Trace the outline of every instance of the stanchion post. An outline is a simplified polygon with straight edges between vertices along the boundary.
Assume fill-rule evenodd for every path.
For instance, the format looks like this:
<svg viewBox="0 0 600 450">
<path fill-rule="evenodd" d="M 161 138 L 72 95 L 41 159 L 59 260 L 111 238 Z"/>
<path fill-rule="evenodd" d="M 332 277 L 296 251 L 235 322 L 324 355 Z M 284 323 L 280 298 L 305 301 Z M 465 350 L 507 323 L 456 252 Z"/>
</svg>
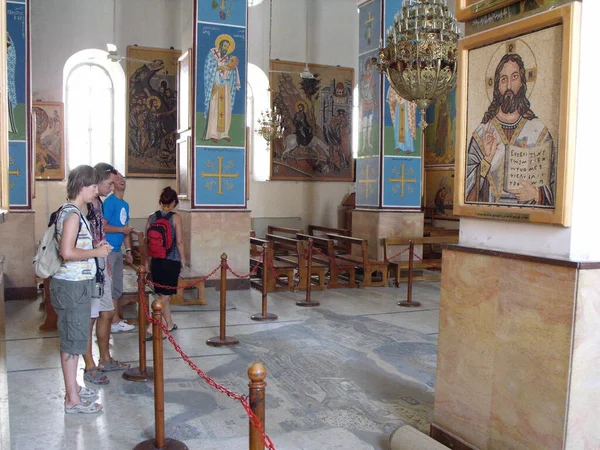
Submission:
<svg viewBox="0 0 600 450">
<path fill-rule="evenodd" d="M 305 301 L 300 301 L 296 302 L 296 306 L 313 307 L 320 306 L 320 303 L 311 301 L 312 274 L 312 255 L 313 239 L 309 237 L 308 241 L 308 246 L 306 254 L 306 259 L 307 261 L 306 266 L 307 272 L 306 293 L 306 297 Z"/>
<path fill-rule="evenodd" d="M 187 450 L 188 448 L 185 444 L 177 440 L 165 438 L 164 399 L 164 369 L 163 362 L 162 323 L 162 316 L 163 302 L 157 299 L 152 303 L 153 317 L 153 353 L 154 371 L 155 375 L 154 379 L 155 401 L 155 438 L 144 441 L 136 446 L 134 450 Z"/>
<path fill-rule="evenodd" d="M 268 278 L 267 256 L 268 248 L 268 243 L 264 243 L 262 247 L 263 249 L 263 255 L 262 262 L 263 266 L 262 271 L 262 312 L 252 315 L 250 319 L 258 321 L 277 320 L 278 316 L 274 314 L 267 312 Z"/>
<path fill-rule="evenodd" d="M 146 270 L 142 262 L 137 270 L 138 278 L 138 335 L 139 357 L 139 367 L 130 368 L 124 372 L 122 376 L 125 380 L 137 382 L 143 382 L 152 380 L 154 376 L 153 370 L 146 367 L 146 343 L 145 339 L 146 325 L 145 310 L 144 305 L 146 305 L 147 297 L 145 291 Z"/>
<path fill-rule="evenodd" d="M 251 409 L 262 425 L 264 433 L 265 431 L 265 394 L 266 382 L 264 381 L 267 375 L 265 367 L 260 362 L 255 362 L 248 368 L 248 375 L 250 380 L 249 385 L 249 402 Z M 249 450 L 263 450 L 265 448 L 260 430 L 253 426 L 250 420 L 249 427 Z"/>
<path fill-rule="evenodd" d="M 420 302 L 412 301 L 413 268 L 414 254 L 414 241 L 410 240 L 409 243 L 409 263 L 408 272 L 407 295 L 407 301 L 401 301 L 397 303 L 399 306 L 412 307 L 416 307 L 421 306 Z"/>
<path fill-rule="evenodd" d="M 220 287 L 220 332 L 219 336 L 210 338 L 206 341 L 207 345 L 217 347 L 232 346 L 238 344 L 239 340 L 234 337 L 230 337 L 226 336 L 226 315 L 227 273 L 227 269 L 228 265 L 227 260 L 227 256 L 224 252 L 221 256 Z"/>
</svg>

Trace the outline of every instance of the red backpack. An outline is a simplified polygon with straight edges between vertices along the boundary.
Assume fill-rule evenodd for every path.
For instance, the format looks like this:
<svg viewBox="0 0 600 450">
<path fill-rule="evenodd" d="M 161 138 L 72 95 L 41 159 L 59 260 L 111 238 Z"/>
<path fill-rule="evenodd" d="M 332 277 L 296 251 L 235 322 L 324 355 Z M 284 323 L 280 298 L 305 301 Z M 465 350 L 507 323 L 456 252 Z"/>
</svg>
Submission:
<svg viewBox="0 0 600 450">
<path fill-rule="evenodd" d="M 147 233 L 147 244 L 148 256 L 153 258 L 166 259 L 168 253 L 172 250 L 174 243 L 174 233 L 173 226 L 169 220 L 173 216 L 173 212 L 168 213 L 164 218 L 159 211 L 155 211 L 155 220 L 149 227 Z"/>
</svg>

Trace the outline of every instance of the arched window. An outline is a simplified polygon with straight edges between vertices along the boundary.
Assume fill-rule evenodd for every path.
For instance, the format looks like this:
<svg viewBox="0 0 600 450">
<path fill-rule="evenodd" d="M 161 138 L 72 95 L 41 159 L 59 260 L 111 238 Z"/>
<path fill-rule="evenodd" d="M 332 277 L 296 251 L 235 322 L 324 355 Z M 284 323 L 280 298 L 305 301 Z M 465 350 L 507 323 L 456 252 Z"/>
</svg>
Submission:
<svg viewBox="0 0 600 450">
<path fill-rule="evenodd" d="M 82 164 L 94 165 L 99 162 L 105 162 L 113 165 L 124 173 L 125 162 L 125 75 L 120 64 L 108 60 L 106 51 L 92 49 L 79 52 L 71 56 L 65 65 L 63 74 L 65 113 L 67 166 L 70 169 Z"/>
<path fill-rule="evenodd" d="M 251 172 L 253 180 L 258 181 L 264 181 L 268 180 L 270 172 L 270 152 L 266 140 L 256 133 L 260 113 L 270 107 L 269 89 L 269 81 L 264 71 L 254 64 L 248 63 L 247 116 L 247 124 L 250 129 L 249 144 L 252 153 L 251 158 L 252 163 Z"/>
</svg>

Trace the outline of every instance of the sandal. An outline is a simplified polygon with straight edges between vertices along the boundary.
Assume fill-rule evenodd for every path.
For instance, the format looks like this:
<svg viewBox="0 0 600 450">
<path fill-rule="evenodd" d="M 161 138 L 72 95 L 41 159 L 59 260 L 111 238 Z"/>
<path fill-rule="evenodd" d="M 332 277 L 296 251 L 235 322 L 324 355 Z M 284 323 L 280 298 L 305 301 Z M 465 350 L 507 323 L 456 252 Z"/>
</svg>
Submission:
<svg viewBox="0 0 600 450">
<path fill-rule="evenodd" d="M 91 414 L 99 412 L 103 409 L 102 405 L 98 403 L 81 401 L 82 402 L 78 404 L 71 407 L 64 406 L 64 410 L 66 414 L 75 414 L 79 413 L 86 414 Z"/>
<path fill-rule="evenodd" d="M 98 361 L 98 369 L 102 372 L 107 372 L 114 371 L 125 370 L 130 368 L 130 364 L 120 362 L 111 358 L 108 362 Z"/>
<path fill-rule="evenodd" d="M 174 325 L 169 329 L 167 330 L 170 332 L 171 332 L 178 329 L 178 326 L 176 324 L 172 324 Z"/>
<path fill-rule="evenodd" d="M 151 342 L 153 339 L 153 335 L 149 333 L 146 333 L 146 338 L 144 339 L 148 342 Z M 167 336 L 163 334 L 162 337 L 163 340 L 167 338 Z"/>
<path fill-rule="evenodd" d="M 97 366 L 95 366 L 89 369 L 84 369 L 84 380 L 89 382 L 93 384 L 102 385 L 107 385 L 110 381 L 100 370 Z"/>
<path fill-rule="evenodd" d="M 98 396 L 98 392 L 85 386 L 80 386 L 80 389 L 78 393 L 81 399 L 82 398 L 93 398 Z"/>
</svg>

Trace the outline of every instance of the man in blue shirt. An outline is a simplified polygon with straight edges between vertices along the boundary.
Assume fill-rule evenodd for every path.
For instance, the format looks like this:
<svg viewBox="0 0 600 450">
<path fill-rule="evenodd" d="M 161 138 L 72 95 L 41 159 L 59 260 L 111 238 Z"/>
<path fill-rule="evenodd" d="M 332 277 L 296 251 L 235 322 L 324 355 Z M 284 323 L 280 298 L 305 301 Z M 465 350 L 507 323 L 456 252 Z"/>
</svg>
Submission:
<svg viewBox="0 0 600 450">
<path fill-rule="evenodd" d="M 115 313 L 112 320 L 111 333 L 134 330 L 135 326 L 129 324 L 122 319 L 124 304 L 121 299 L 123 292 L 123 255 L 121 249 L 124 241 L 126 246 L 125 257 L 126 263 L 133 263 L 133 258 L 131 248 L 131 232 L 135 230 L 127 224 L 130 218 L 129 213 L 129 204 L 123 199 L 126 188 L 126 181 L 124 176 L 119 172 L 115 182 L 113 195 L 106 198 L 103 205 L 103 215 L 106 222 L 106 240 L 113 246 L 113 250 L 108 257 L 108 262 L 112 275 L 112 296 L 115 309 Z"/>
</svg>

